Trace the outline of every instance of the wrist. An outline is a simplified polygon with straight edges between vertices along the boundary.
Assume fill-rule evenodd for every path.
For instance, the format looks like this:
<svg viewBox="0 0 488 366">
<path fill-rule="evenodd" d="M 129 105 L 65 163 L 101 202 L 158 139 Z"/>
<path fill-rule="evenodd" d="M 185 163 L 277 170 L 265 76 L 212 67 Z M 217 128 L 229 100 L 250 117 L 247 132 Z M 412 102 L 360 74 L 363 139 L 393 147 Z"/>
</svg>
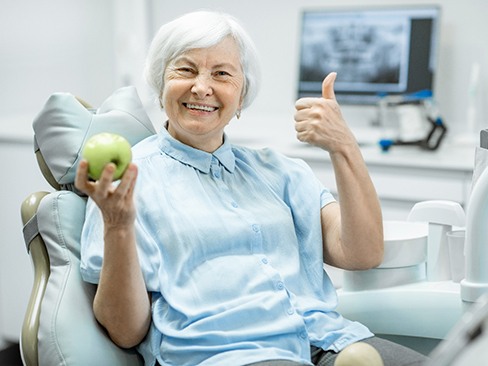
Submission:
<svg viewBox="0 0 488 366">
<path fill-rule="evenodd" d="M 104 231 L 105 237 L 109 236 L 113 238 L 116 237 L 125 238 L 134 234 L 134 225 L 132 224 L 127 223 L 123 224 L 115 224 L 104 222 Z"/>
<path fill-rule="evenodd" d="M 330 153 L 331 159 L 337 158 L 342 159 L 351 160 L 356 160 L 358 157 L 362 159 L 362 154 L 360 150 L 359 146 L 355 140 L 344 142 L 337 144 L 336 148 L 328 152 Z"/>
</svg>

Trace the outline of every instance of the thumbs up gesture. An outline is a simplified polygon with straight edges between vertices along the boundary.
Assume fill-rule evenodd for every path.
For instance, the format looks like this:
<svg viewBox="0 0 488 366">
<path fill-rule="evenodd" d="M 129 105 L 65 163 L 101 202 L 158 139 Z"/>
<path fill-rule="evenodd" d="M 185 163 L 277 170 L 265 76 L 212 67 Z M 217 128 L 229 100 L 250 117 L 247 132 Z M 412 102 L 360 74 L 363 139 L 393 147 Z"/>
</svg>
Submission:
<svg viewBox="0 0 488 366">
<path fill-rule="evenodd" d="M 334 90 L 334 84 L 337 74 L 333 71 L 324 78 L 322 85 L 322 97 L 314 98 L 301 98 L 295 104 L 296 111 L 295 116 L 295 126 L 298 140 L 314 145 L 326 150 L 330 153 L 337 152 L 352 144 L 356 146 L 356 141 L 352 133 L 346 123 L 342 115 L 339 105 L 336 100 Z"/>
</svg>

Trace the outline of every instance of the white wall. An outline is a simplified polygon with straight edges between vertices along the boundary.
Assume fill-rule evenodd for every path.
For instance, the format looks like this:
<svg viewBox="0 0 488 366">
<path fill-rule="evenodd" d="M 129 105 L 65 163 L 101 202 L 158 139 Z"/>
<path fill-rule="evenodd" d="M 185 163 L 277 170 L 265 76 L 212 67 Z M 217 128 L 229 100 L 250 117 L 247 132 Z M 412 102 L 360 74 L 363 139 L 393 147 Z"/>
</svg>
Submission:
<svg viewBox="0 0 488 366">
<path fill-rule="evenodd" d="M 97 105 L 114 89 L 116 82 L 114 42 L 112 1 L 85 0 L 81 1 L 49 0 L 45 1 L 29 0 L 0 0 L 0 201 L 1 205 L 0 218 L 0 350 L 6 340 L 13 341 L 18 337 L 32 283 L 33 275 L 29 258 L 23 242 L 20 212 L 20 204 L 32 191 L 50 189 L 37 168 L 32 145 L 32 120 L 52 92 L 66 91 L 80 96 Z"/>
<path fill-rule="evenodd" d="M 20 225 L 19 203 L 32 191 L 39 189 L 39 178 L 30 144 L 32 120 L 50 94 L 57 91 L 68 91 L 98 106 L 115 88 L 130 82 L 142 87 L 140 77 L 144 55 L 148 40 L 161 24 L 188 11 L 203 7 L 201 0 L 189 0 L 180 2 L 157 0 L 42 0 L 0 0 L 0 129 L 1 159 L 21 170 L 23 175 L 3 170 L 0 191 L 5 193 L 2 197 L 2 216 L 4 220 L 0 224 L 0 345 L 8 329 L 8 337 L 17 332 L 31 282 L 30 262 L 22 248 L 23 244 Z M 487 103 L 488 75 L 488 50 L 483 39 L 488 32 L 488 2 L 481 0 L 434 0 L 430 1 L 370 0 L 321 1 L 317 0 L 248 0 L 242 1 L 206 0 L 205 7 L 229 12 L 241 20 L 255 41 L 261 56 L 263 75 L 262 90 L 254 105 L 243 113 L 243 119 L 232 122 L 241 131 L 254 130 L 253 136 L 264 135 L 263 143 L 272 143 L 277 133 L 293 137 L 292 118 L 297 76 L 299 14 L 302 8 L 339 6 L 439 3 L 443 10 L 439 70 L 436 82 L 436 90 L 441 111 L 451 131 L 459 132 L 464 130 L 471 67 L 475 61 L 481 64 L 481 95 Z M 354 126 L 366 126 L 374 115 L 374 109 L 344 107 L 344 114 Z M 14 247 L 16 259 L 2 268 L 2 254 L 11 254 Z M 488 113 L 485 106 L 481 114 L 485 126 L 488 126 Z M 3 256 L 3 263 L 11 258 Z"/>
<path fill-rule="evenodd" d="M 368 0 L 321 1 L 317 0 L 254 0 L 238 1 L 216 0 L 190 0 L 182 2 L 155 0 L 134 1 L 130 0 L 88 0 L 80 1 L 48 0 L 40 2 L 35 0 L 2 0 L 0 16 L 0 69 L 0 126 L 15 118 L 21 127 L 30 126 L 31 119 L 40 108 L 49 94 L 55 91 L 68 91 L 83 97 L 95 105 L 101 103 L 112 90 L 128 81 L 142 87 L 140 78 L 145 48 L 149 39 L 161 24 L 181 14 L 204 7 L 229 12 L 241 20 L 255 41 L 261 56 L 263 75 L 263 83 L 260 95 L 248 112 L 252 116 L 290 116 L 293 111 L 297 78 L 298 36 L 301 8 L 370 5 L 421 4 L 434 3 L 440 4 L 443 12 L 438 72 L 435 87 L 442 114 L 452 131 L 462 131 L 465 122 L 470 74 L 473 63 L 478 62 L 482 65 L 480 79 L 482 101 L 488 100 L 488 49 L 482 40 L 488 32 L 488 2 L 481 0 L 410 0 Z M 375 113 L 370 109 L 344 107 L 344 112 L 352 124 L 367 124 Z M 479 110 L 484 123 L 488 126 L 488 103 L 482 103 Z M 149 15 L 142 12 L 146 2 L 149 7 Z M 127 72 L 133 76 L 127 78 Z"/>
<path fill-rule="evenodd" d="M 267 1 L 263 0 L 230 1 L 222 0 L 208 0 L 203 3 L 198 0 L 191 0 L 176 2 L 153 0 L 153 22 L 156 27 L 178 15 L 204 7 L 228 12 L 240 19 L 251 34 L 256 43 L 261 56 L 263 71 L 263 86 L 258 99 L 251 109 L 252 115 L 283 115 L 283 119 L 292 112 L 297 80 L 298 36 L 301 8 L 338 7 L 374 5 L 427 4 L 436 3 L 442 6 L 442 23 L 438 73 L 435 85 L 439 105 L 447 123 L 452 131 L 462 131 L 465 125 L 468 89 L 472 63 L 477 62 L 482 64 L 481 75 L 482 97 L 488 106 L 488 50 L 482 38 L 488 33 L 488 22 L 486 18 L 488 11 L 488 2 L 481 0 L 429 0 L 425 1 L 387 0 L 344 0 L 340 1 L 298 0 Z M 366 112 L 363 108 L 342 107 L 351 124 L 367 124 L 374 114 L 370 107 Z M 485 106 L 482 114 L 484 125 L 488 127 L 488 111 Z"/>
<path fill-rule="evenodd" d="M 33 0 L 1 0 L 0 5 L 0 77 L 1 82 L 0 95 L 0 124 L 10 117 L 23 116 L 32 118 L 41 107 L 51 93 L 58 91 L 68 91 L 92 101 L 98 103 L 111 92 L 115 85 L 114 58 L 113 10 L 111 0 L 100 1 L 96 0 L 71 1 L 57 0 L 37 1 Z"/>
</svg>

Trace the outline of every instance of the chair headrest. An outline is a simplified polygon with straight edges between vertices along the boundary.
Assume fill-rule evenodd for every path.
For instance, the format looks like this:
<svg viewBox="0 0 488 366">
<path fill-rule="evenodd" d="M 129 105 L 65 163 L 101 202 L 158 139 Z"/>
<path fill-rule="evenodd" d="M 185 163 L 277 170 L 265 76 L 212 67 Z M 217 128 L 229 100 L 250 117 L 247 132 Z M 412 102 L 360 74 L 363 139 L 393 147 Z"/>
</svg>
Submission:
<svg viewBox="0 0 488 366">
<path fill-rule="evenodd" d="M 74 183 L 77 166 L 81 158 L 81 152 L 86 140 L 97 133 L 108 132 L 122 135 L 133 145 L 145 138 L 155 133 L 154 127 L 146 112 L 134 86 L 119 88 L 97 109 L 86 108 L 76 97 L 68 93 L 54 93 L 47 101 L 41 111 L 33 121 L 33 126 L 35 137 L 35 148 L 41 170 L 48 181 L 56 189 Z"/>
</svg>

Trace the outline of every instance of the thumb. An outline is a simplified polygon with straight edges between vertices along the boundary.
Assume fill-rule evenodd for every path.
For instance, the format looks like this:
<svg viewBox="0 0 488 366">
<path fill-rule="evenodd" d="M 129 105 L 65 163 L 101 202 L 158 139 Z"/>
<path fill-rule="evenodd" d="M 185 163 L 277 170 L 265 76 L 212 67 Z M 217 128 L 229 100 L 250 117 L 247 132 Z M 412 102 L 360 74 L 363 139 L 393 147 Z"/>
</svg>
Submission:
<svg viewBox="0 0 488 366">
<path fill-rule="evenodd" d="M 323 81 L 322 86 L 322 97 L 326 99 L 329 99 L 336 100 L 335 94 L 334 91 L 334 83 L 336 79 L 337 74 L 336 72 L 332 72 L 327 75 Z"/>
</svg>

